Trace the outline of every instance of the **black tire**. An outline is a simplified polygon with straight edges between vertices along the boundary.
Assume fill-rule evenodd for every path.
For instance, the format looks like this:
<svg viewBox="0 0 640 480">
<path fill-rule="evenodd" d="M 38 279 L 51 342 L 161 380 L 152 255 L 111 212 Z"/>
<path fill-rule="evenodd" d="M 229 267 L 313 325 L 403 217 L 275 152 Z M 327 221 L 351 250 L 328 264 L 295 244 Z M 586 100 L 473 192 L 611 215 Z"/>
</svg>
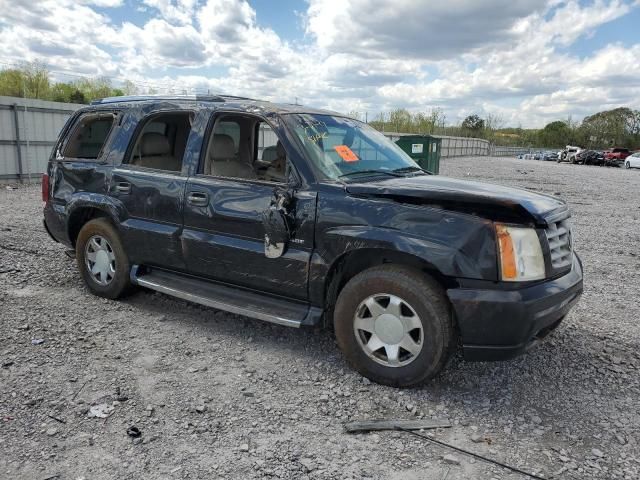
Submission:
<svg viewBox="0 0 640 480">
<path fill-rule="evenodd" d="M 630 169 L 630 162 L 626 161 L 628 162 L 625 162 L 625 167 L 626 169 Z"/>
<path fill-rule="evenodd" d="M 418 385 L 434 377 L 442 370 L 455 347 L 455 338 L 451 315 L 450 305 L 444 291 L 436 281 L 422 272 L 402 266 L 384 265 L 366 270 L 357 275 L 346 284 L 340 293 L 334 311 L 334 328 L 338 344 L 350 365 L 364 376 L 377 383 L 398 387 L 408 387 Z M 376 362 L 361 347 L 354 331 L 355 316 L 361 303 L 370 296 L 380 294 L 395 295 L 406 301 L 416 311 L 424 333 L 421 350 L 409 364 L 401 366 L 386 366 Z"/>
<path fill-rule="evenodd" d="M 118 233 L 112 224 L 105 218 L 92 219 L 84 225 L 80 231 L 76 243 L 76 255 L 77 265 L 81 275 L 86 285 L 93 294 L 110 299 L 116 299 L 128 293 L 132 290 L 132 285 L 130 281 L 130 265 L 128 257 L 124 249 Z M 87 243 L 96 235 L 106 239 L 115 257 L 115 273 L 108 285 L 101 285 L 94 277 L 91 273 L 86 263 L 86 255 Z"/>
</svg>

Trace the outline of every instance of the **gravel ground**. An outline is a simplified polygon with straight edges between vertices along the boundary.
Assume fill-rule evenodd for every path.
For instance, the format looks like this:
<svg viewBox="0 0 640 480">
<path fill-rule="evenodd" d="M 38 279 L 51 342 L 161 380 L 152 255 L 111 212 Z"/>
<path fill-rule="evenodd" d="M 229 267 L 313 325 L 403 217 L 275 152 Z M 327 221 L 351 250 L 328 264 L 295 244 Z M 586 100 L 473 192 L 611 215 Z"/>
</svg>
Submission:
<svg viewBox="0 0 640 480">
<path fill-rule="evenodd" d="M 638 479 L 640 475 L 640 305 L 636 300 L 640 285 L 640 172 L 509 159 L 464 158 L 443 161 L 442 174 L 479 179 L 554 194 L 567 200 L 572 207 L 575 245 L 585 264 L 585 295 L 560 328 L 542 345 L 518 359 L 502 363 L 467 363 L 458 355 L 437 379 L 420 389 L 400 390 L 371 384 L 347 367 L 330 333 L 289 329 L 185 303 L 144 290 L 119 303 L 94 297 L 83 287 L 74 262 L 63 254 L 63 247 L 51 241 L 41 227 L 41 204 L 36 186 L 0 192 L 0 479 L 100 479 L 259 478 L 522 479 L 526 477 L 443 448 L 401 431 L 354 435 L 344 434 L 343 423 L 351 419 L 432 417 L 450 419 L 453 427 L 430 432 L 434 437 L 548 478 Z M 108 418 L 90 417 L 90 407 L 106 404 L 114 409 Z M 131 425 L 143 433 L 135 439 L 126 434 Z"/>
</svg>

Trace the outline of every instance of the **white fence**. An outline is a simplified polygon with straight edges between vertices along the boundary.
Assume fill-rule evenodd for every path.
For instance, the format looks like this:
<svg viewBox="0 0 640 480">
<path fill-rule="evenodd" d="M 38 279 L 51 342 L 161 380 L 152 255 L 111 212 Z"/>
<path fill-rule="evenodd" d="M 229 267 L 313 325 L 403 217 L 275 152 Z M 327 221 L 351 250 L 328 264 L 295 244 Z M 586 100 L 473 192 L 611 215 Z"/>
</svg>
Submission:
<svg viewBox="0 0 640 480">
<path fill-rule="evenodd" d="M 467 156 L 487 156 L 491 154 L 491 146 L 489 141 L 482 139 L 475 138 L 435 135 L 429 135 L 433 137 L 441 139 L 441 158 Z M 415 134 L 392 132 L 385 132 L 383 134 L 393 141 L 397 141 L 400 137 Z"/>
<path fill-rule="evenodd" d="M 41 173 L 45 171 L 50 153 L 59 132 L 70 115 L 84 105 L 62 103 L 20 98 L 0 96 L 0 181 L 18 179 L 24 181 L 39 181 Z"/>
</svg>

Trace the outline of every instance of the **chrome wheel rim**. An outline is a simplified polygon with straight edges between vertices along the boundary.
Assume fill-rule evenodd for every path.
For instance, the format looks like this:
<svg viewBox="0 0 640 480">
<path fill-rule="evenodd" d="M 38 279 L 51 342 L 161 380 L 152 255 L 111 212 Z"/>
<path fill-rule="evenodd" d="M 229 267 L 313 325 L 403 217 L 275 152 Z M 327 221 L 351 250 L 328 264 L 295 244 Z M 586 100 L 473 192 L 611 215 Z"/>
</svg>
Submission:
<svg viewBox="0 0 640 480">
<path fill-rule="evenodd" d="M 99 235 L 95 235 L 90 238 L 85 247 L 85 261 L 86 267 L 93 280 L 100 285 L 104 286 L 109 285 L 115 276 L 116 268 L 116 263 L 115 254 L 112 247 L 106 239 Z"/>
<path fill-rule="evenodd" d="M 397 296 L 389 294 L 378 294 L 367 297 L 359 306 L 356 311 L 353 324 L 355 336 L 359 345 L 367 356 L 379 364 L 389 367 L 400 367 L 408 365 L 418 357 L 423 347 L 424 341 L 424 330 L 419 317 L 411 305 L 403 299 Z"/>
</svg>

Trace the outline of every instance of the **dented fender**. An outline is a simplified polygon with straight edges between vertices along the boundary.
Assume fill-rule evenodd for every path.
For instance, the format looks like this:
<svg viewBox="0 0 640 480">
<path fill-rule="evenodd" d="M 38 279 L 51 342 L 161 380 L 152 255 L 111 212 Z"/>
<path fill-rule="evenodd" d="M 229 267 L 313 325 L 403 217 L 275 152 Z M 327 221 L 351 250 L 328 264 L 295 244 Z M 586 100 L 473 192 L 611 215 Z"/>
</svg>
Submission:
<svg viewBox="0 0 640 480">
<path fill-rule="evenodd" d="M 443 276 L 450 277 L 496 281 L 498 277 L 496 240 L 493 224 L 490 220 L 464 213 L 448 211 L 427 206 L 406 204 L 385 200 L 378 200 L 328 194 L 320 195 L 316 233 L 316 246 L 310 268 L 310 298 L 313 303 L 321 303 L 331 276 L 346 256 L 354 252 L 366 250 L 374 256 L 379 251 L 395 252 L 415 258 L 416 265 L 427 265 Z M 351 224 L 345 226 L 345 212 L 349 212 Z M 381 259 L 371 259 L 374 264 Z"/>
</svg>

